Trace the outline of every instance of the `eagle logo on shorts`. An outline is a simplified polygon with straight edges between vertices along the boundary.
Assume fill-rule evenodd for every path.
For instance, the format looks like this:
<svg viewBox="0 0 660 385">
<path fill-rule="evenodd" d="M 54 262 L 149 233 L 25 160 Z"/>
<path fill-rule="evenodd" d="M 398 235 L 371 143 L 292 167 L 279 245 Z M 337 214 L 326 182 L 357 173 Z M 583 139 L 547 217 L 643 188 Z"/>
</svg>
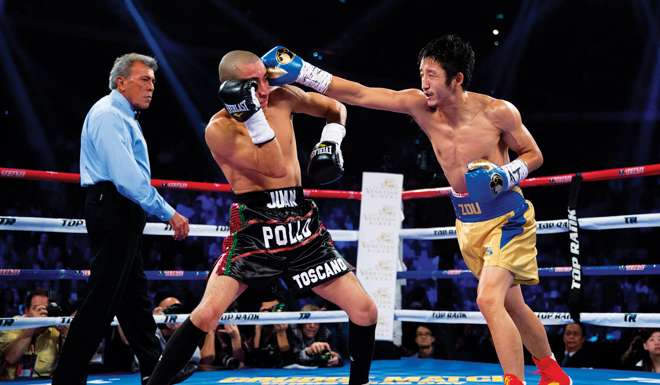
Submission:
<svg viewBox="0 0 660 385">
<path fill-rule="evenodd" d="M 277 51 L 276 55 L 276 59 L 280 64 L 285 65 L 289 63 L 294 59 L 295 55 L 295 54 L 288 49 L 283 47 Z"/>
</svg>

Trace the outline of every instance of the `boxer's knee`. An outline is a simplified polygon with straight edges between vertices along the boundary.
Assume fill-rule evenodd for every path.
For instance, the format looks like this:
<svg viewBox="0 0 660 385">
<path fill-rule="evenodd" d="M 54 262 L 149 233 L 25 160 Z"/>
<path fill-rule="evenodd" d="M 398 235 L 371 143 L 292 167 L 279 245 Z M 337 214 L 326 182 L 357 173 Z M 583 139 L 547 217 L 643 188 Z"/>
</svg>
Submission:
<svg viewBox="0 0 660 385">
<path fill-rule="evenodd" d="M 481 312 L 486 316 L 493 313 L 504 309 L 504 305 L 502 299 L 490 292 L 483 290 L 478 294 L 476 302 Z"/>
<path fill-rule="evenodd" d="M 376 323 L 378 318 L 378 309 L 375 303 L 369 296 L 365 295 L 365 298 L 356 306 L 349 312 L 349 317 L 353 323 L 362 326 L 367 326 L 372 325 Z"/>
<path fill-rule="evenodd" d="M 220 312 L 212 306 L 203 306 L 203 304 L 199 304 L 193 311 L 190 316 L 190 318 L 194 325 L 200 329 L 208 332 L 215 329 L 217 327 L 218 321 L 222 313 Z"/>
</svg>

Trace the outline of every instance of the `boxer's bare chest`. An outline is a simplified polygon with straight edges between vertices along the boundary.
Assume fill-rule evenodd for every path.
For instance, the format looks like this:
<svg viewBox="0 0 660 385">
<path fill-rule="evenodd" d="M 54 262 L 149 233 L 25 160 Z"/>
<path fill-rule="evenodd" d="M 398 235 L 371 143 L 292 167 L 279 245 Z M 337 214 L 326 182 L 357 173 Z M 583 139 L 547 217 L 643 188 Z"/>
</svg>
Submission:
<svg viewBox="0 0 660 385">
<path fill-rule="evenodd" d="M 501 132 L 488 118 L 483 110 L 476 110 L 472 117 L 458 123 L 454 123 L 445 118 L 441 113 L 429 113 L 417 120 L 431 142 L 436 158 L 449 182 L 455 190 L 461 192 L 464 188 L 464 174 L 467 170 L 466 166 L 468 162 L 479 159 L 488 159 L 495 162 L 502 158 L 503 148 L 501 142 Z"/>
</svg>

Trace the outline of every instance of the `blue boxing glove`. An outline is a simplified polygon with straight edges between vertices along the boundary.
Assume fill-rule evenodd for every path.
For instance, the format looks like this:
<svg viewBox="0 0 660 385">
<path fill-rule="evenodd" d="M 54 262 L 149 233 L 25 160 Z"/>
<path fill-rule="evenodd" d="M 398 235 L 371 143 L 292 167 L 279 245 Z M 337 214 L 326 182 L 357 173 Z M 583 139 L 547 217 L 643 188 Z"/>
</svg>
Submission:
<svg viewBox="0 0 660 385">
<path fill-rule="evenodd" d="M 468 170 L 465 175 L 466 186 L 470 197 L 477 202 L 487 202 L 493 200 L 499 194 L 504 191 L 508 191 L 523 180 L 528 174 L 528 168 L 524 161 L 517 159 L 500 167 L 486 160 L 480 160 L 471 162 L 467 165 Z"/>
<path fill-rule="evenodd" d="M 308 63 L 288 49 L 282 46 L 275 46 L 265 54 L 261 58 L 268 71 L 269 84 L 272 86 L 279 86 L 294 83 L 299 83 L 311 88 L 320 93 L 325 93 L 330 84 L 332 78 L 331 74 Z"/>
</svg>

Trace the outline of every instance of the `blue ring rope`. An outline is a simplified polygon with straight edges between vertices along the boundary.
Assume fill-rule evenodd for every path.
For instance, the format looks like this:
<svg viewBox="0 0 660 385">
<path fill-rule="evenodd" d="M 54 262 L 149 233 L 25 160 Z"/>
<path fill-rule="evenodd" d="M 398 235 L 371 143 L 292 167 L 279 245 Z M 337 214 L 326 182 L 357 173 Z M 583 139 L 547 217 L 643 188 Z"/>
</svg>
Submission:
<svg viewBox="0 0 660 385">
<path fill-rule="evenodd" d="M 29 269 L 0 269 L 0 280 L 86 280 L 89 276 L 89 270 L 67 270 L 63 269 L 53 270 Z M 660 264 L 649 264 L 645 265 L 624 265 L 602 266 L 583 266 L 583 274 L 589 276 L 621 276 L 644 275 L 660 275 Z M 397 278 L 402 279 L 451 279 L 472 276 L 470 270 L 455 270 L 415 271 L 397 272 Z M 167 271 L 157 270 L 144 271 L 148 280 L 206 280 L 208 271 L 191 271 L 171 270 Z M 556 277 L 571 276 L 571 267 L 550 267 L 548 268 L 539 268 L 539 275 L 546 277 Z"/>
</svg>

